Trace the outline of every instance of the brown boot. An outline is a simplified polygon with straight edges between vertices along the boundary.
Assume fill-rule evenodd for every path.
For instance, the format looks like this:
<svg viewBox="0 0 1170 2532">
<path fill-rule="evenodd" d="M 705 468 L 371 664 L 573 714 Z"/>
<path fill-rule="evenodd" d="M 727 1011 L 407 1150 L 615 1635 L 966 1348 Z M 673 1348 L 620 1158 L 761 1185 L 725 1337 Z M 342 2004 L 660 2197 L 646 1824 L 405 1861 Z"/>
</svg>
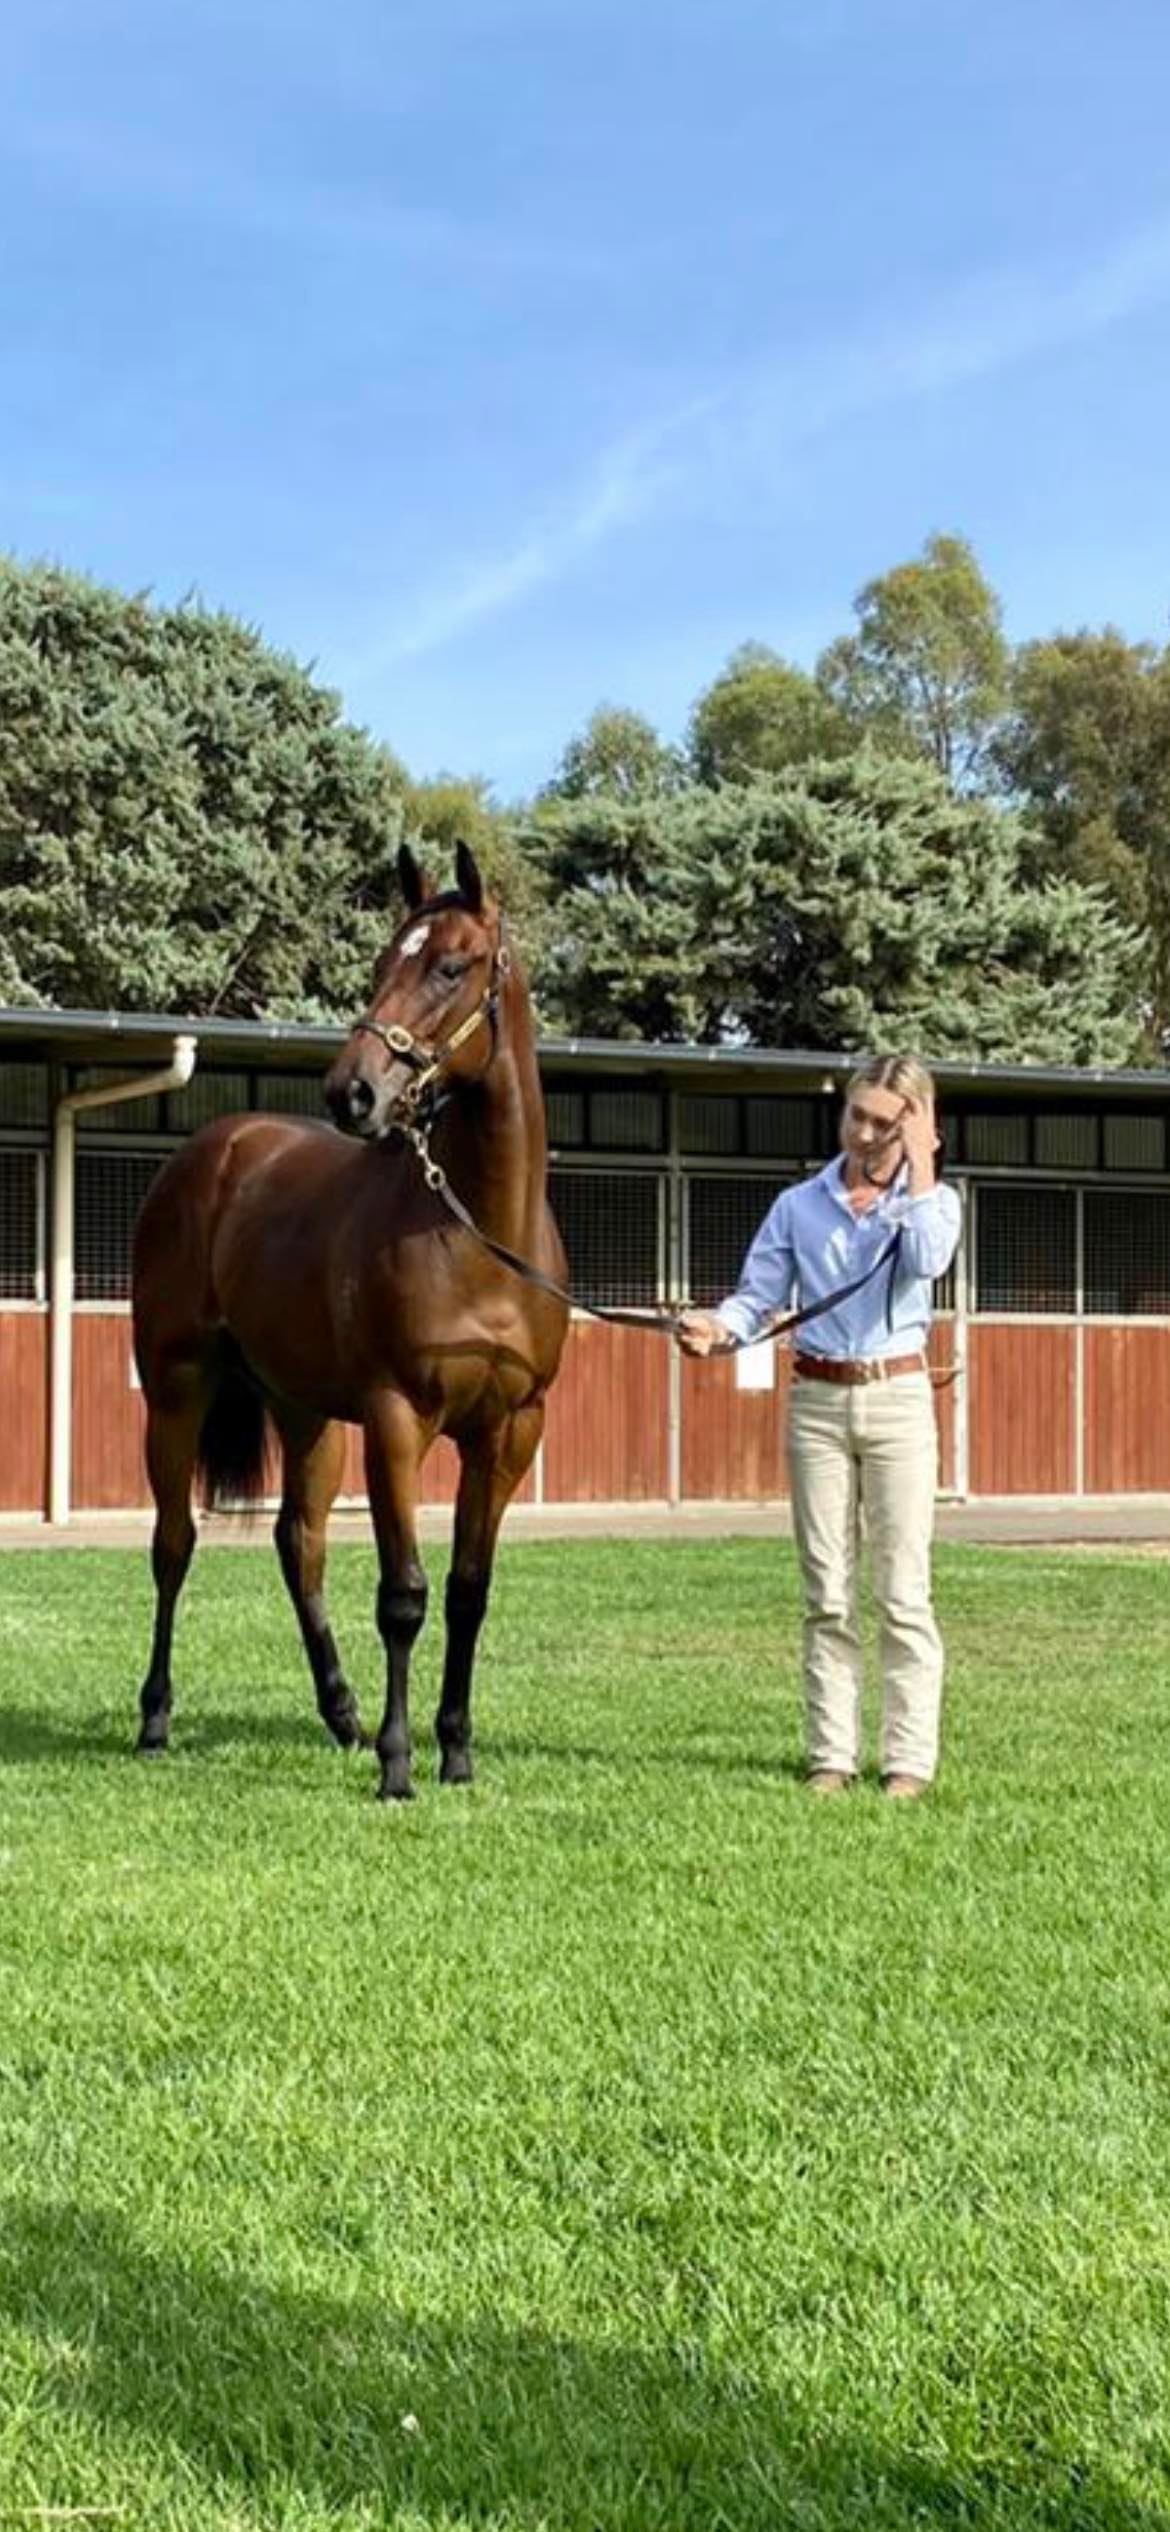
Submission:
<svg viewBox="0 0 1170 2532">
<path fill-rule="evenodd" d="M 882 1778 L 882 1793 L 889 1798 L 907 1800 L 920 1798 L 929 1791 L 929 1781 L 918 1777 L 903 1773 L 891 1773 Z"/>
<path fill-rule="evenodd" d="M 806 1780 L 808 1790 L 819 1796 L 827 1796 L 845 1793 L 852 1788 L 854 1781 L 852 1776 L 844 1772 L 828 1769 L 817 1769 L 810 1772 Z"/>
</svg>

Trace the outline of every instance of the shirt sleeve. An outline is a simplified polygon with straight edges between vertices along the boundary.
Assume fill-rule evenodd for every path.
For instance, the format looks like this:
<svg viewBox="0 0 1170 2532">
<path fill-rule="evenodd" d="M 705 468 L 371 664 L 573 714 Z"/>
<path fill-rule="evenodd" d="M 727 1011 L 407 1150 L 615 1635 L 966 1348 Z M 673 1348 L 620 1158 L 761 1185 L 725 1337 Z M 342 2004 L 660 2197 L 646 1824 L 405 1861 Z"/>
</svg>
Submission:
<svg viewBox="0 0 1170 2532">
<path fill-rule="evenodd" d="M 786 1190 L 775 1201 L 749 1247 L 735 1291 L 719 1304 L 716 1314 L 740 1341 L 751 1342 L 775 1312 L 785 1309 L 791 1301 L 795 1280 L 795 1257 Z"/>
<path fill-rule="evenodd" d="M 933 1280 L 944 1273 L 952 1261 L 958 1244 L 962 1220 L 960 1200 L 954 1188 L 940 1182 L 932 1189 L 916 1197 L 906 1199 L 901 1219 L 902 1239 L 902 1258 L 906 1268 L 921 1277 Z"/>
</svg>

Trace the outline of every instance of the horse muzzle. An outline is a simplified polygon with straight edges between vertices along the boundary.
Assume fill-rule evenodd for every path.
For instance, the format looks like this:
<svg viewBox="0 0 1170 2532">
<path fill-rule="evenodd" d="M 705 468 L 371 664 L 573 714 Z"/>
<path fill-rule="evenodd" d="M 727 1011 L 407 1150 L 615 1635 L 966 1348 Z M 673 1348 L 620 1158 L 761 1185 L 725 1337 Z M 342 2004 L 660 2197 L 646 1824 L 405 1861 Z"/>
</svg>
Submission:
<svg viewBox="0 0 1170 2532">
<path fill-rule="evenodd" d="M 348 1135 L 372 1142 L 384 1138 L 391 1130 L 409 1119 L 413 1106 L 414 1075 L 406 1065 L 393 1064 L 375 1073 L 359 1063 L 344 1068 L 335 1065 L 324 1085 L 325 1103 L 335 1125 Z"/>
</svg>

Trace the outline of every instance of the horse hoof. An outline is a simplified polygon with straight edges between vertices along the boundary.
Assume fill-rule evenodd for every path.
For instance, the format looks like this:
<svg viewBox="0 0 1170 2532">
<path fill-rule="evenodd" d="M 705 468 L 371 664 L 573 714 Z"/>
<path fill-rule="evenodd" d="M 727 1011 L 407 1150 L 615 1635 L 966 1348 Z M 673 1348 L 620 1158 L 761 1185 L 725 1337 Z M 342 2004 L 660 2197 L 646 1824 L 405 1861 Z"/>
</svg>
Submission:
<svg viewBox="0 0 1170 2532">
<path fill-rule="evenodd" d="M 377 1800 L 382 1803 L 406 1802 L 415 1799 L 415 1787 L 409 1781 L 398 1783 L 381 1783 L 377 1790 Z"/>
<path fill-rule="evenodd" d="M 140 1737 L 135 1745 L 135 1755 L 144 1758 L 159 1759 L 168 1756 L 168 1745 L 165 1739 L 155 1739 Z"/>
<path fill-rule="evenodd" d="M 443 1757 L 440 1767 L 439 1779 L 440 1785 L 469 1785 L 473 1780 L 473 1768 L 470 1756 L 467 1752 L 455 1752 Z"/>
<path fill-rule="evenodd" d="M 324 1720 L 327 1730 L 338 1747 L 345 1752 L 373 1747 L 373 1735 L 366 1731 L 357 1717 L 333 1718 L 325 1715 Z"/>
</svg>

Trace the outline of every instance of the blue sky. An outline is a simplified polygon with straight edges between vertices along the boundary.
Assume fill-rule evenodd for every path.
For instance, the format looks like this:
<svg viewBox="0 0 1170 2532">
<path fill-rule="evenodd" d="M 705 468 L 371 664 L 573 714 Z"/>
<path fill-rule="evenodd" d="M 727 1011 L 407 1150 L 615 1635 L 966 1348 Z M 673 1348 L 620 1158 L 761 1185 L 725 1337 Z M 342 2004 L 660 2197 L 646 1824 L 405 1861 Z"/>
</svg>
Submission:
<svg viewBox="0 0 1170 2532">
<path fill-rule="evenodd" d="M 1170 43 L 1166 0 L 622 0 L 201 0 L 184 12 L 144 0 L 38 0 L 5 24 L 0 544 L 169 598 L 191 590 L 244 616 L 342 690 L 348 710 L 422 772 L 481 771 L 505 799 L 540 780 L 600 699 L 633 705 L 671 737 L 733 646 L 754 637 L 805 663 L 848 621 L 856 587 L 943 527 L 972 537 L 1017 638 L 1087 621 L 1165 639 L 1170 588 L 1170 172 L 1164 138 Z"/>
</svg>

